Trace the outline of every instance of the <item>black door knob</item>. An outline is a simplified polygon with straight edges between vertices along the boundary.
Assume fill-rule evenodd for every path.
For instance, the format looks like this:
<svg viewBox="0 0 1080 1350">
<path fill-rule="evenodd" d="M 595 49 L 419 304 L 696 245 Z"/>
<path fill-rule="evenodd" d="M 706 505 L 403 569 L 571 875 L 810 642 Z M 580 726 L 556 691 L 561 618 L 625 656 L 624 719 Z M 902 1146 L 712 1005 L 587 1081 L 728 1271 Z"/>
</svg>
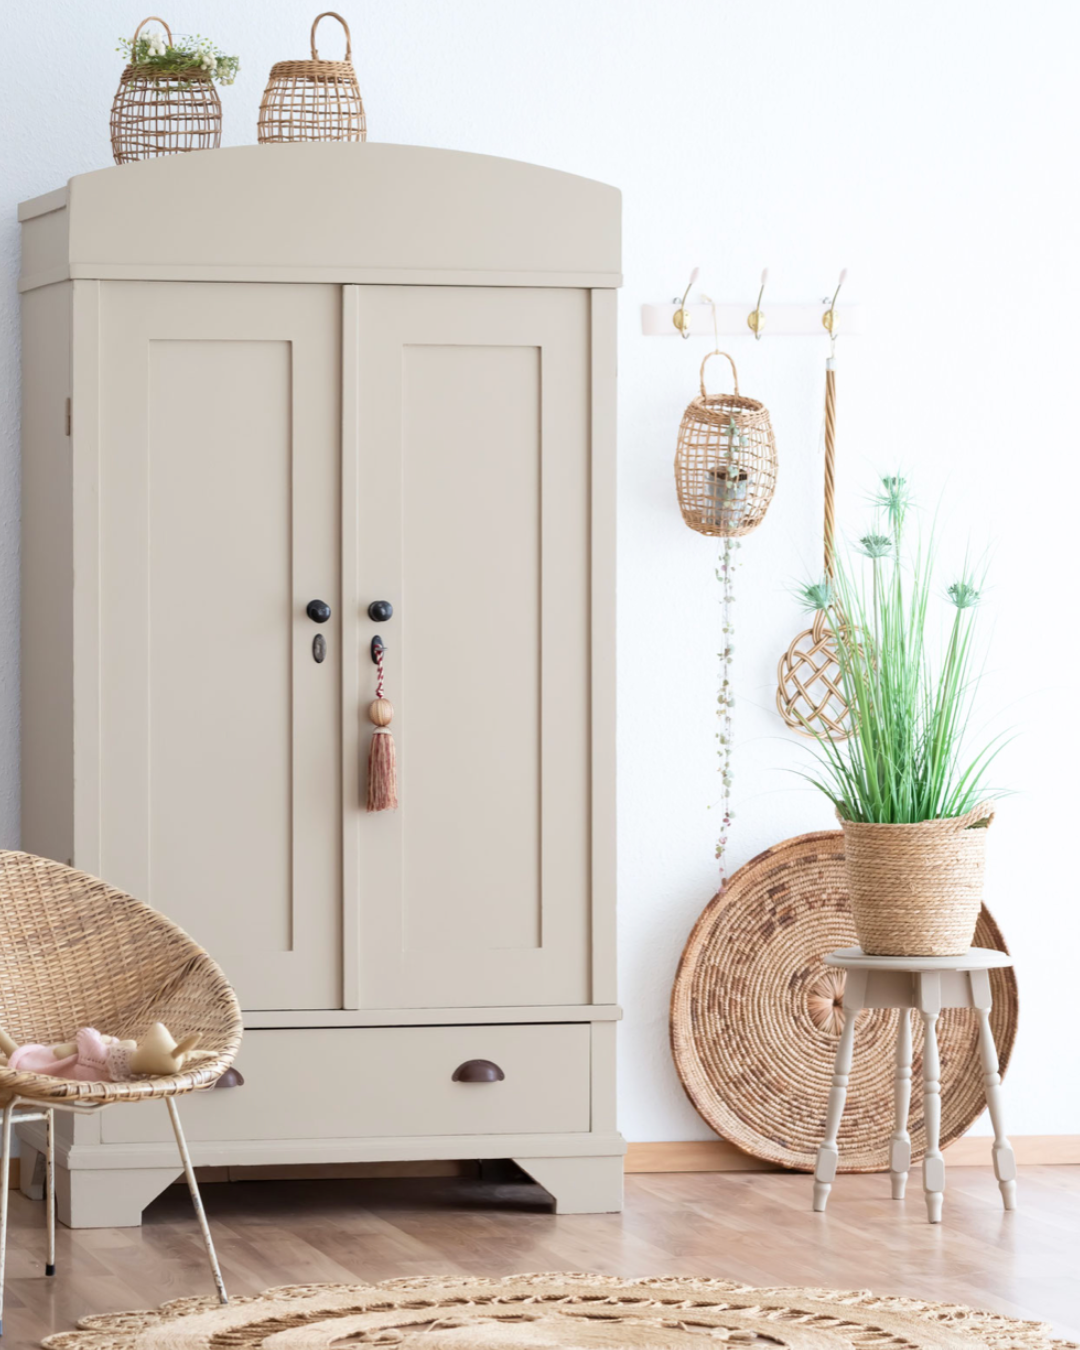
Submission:
<svg viewBox="0 0 1080 1350">
<path fill-rule="evenodd" d="M 306 607 L 306 614 L 315 623 L 324 623 L 328 621 L 331 616 L 331 607 L 325 602 L 317 599 L 309 602 Z"/>
<path fill-rule="evenodd" d="M 368 613 L 369 617 L 372 621 L 380 623 L 385 622 L 391 619 L 393 614 L 393 608 L 392 603 L 386 600 L 378 600 L 370 603 L 368 607 Z"/>
</svg>

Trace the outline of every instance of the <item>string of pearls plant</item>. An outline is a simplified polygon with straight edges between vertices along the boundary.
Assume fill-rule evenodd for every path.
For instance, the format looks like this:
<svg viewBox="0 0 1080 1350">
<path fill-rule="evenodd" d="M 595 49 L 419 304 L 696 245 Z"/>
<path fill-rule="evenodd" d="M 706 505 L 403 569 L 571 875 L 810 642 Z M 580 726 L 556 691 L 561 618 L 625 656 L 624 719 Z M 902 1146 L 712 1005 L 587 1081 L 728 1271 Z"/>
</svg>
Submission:
<svg viewBox="0 0 1080 1350">
<path fill-rule="evenodd" d="M 726 872 L 726 855 L 730 826 L 734 815 L 731 805 L 732 777 L 732 737 L 735 700 L 732 682 L 732 665 L 734 653 L 734 575 L 738 565 L 737 551 L 741 548 L 740 540 L 725 536 L 714 574 L 720 585 L 721 630 L 722 650 L 718 653 L 720 662 L 716 713 L 719 725 L 716 735 L 721 785 L 720 805 L 721 811 L 721 826 L 714 853 L 720 868 L 720 887 L 723 888 Z"/>
</svg>

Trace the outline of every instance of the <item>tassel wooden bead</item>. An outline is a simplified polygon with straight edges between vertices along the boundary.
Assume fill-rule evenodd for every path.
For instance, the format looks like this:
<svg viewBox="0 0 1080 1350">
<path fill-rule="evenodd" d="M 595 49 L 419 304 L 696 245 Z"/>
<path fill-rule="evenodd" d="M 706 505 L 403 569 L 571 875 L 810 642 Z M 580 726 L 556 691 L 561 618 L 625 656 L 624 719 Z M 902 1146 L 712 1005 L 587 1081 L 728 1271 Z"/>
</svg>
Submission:
<svg viewBox="0 0 1080 1350">
<path fill-rule="evenodd" d="M 377 665 L 376 698 L 369 706 L 369 717 L 375 727 L 370 744 L 368 770 L 367 811 L 372 812 L 394 810 L 398 807 L 396 753 L 393 736 L 389 729 L 393 714 L 393 705 L 384 696 L 384 666 L 385 648 L 380 644 L 377 649 L 373 646 Z"/>
<path fill-rule="evenodd" d="M 396 809 L 398 805 L 395 743 L 391 732 L 384 727 L 379 727 L 373 732 L 369 758 L 367 809 L 370 813 Z"/>
<path fill-rule="evenodd" d="M 377 727 L 387 727 L 392 722 L 394 710 L 390 700 L 381 697 L 374 700 L 369 706 L 368 713 L 370 721 Z"/>
</svg>

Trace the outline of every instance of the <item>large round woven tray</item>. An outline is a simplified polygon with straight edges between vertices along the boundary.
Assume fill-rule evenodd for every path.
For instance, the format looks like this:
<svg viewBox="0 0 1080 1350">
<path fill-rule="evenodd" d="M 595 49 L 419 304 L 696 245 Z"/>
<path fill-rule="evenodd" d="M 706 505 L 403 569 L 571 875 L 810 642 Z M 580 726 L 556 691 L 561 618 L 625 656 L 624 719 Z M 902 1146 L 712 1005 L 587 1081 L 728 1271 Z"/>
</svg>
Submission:
<svg viewBox="0 0 1080 1350">
<path fill-rule="evenodd" d="M 672 993 L 671 1040 L 677 1070 L 691 1102 L 714 1131 L 753 1155 L 778 1165 L 810 1171 L 825 1130 L 825 1117 L 840 1021 L 832 1014 L 831 975 L 822 958 L 832 950 L 858 945 L 846 895 L 842 832 L 804 834 L 765 851 L 739 869 L 701 915 L 686 944 Z M 888 1141 L 893 1128 L 893 1069 L 899 1010 L 868 1010 L 858 1014 L 853 1067 L 839 1136 L 840 1170 L 854 1172 L 888 1170 Z M 968 1009 L 944 1010 L 938 1022 L 941 1068 L 942 1146 L 962 1135 L 985 1108 L 975 1015 Z M 991 1019 L 1003 1074 L 1015 1040 L 1018 1006 L 1015 977 L 1011 968 L 991 972 L 993 1003 Z M 916 1030 L 910 1129 L 914 1156 L 920 1157 L 926 1147 L 921 1094 L 921 1035 Z M 984 906 L 976 930 L 975 945 L 1007 951 L 995 921 Z"/>
</svg>

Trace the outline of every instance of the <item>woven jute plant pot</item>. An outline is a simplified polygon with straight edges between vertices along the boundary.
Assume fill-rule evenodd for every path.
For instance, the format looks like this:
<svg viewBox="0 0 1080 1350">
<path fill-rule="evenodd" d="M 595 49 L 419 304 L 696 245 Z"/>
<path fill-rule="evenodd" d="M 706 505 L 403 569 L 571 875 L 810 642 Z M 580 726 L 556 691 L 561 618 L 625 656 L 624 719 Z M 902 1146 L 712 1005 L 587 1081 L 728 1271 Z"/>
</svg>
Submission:
<svg viewBox="0 0 1080 1350">
<path fill-rule="evenodd" d="M 221 104 L 213 82 L 205 71 L 194 66 L 186 70 L 162 74 L 154 65 L 129 63 L 122 73 L 110 115 L 110 134 L 115 163 L 122 164 L 159 156 L 220 147 L 222 122 Z M 164 20 L 153 16 L 142 21 L 135 32 L 135 40 L 146 23 L 159 22 L 165 28 L 171 46 L 173 34 Z"/>
<path fill-rule="evenodd" d="M 848 893 L 859 944 L 867 955 L 912 957 L 960 955 L 971 946 L 983 898 L 987 830 L 995 814 L 989 805 L 981 805 L 961 816 L 912 824 L 859 823 L 841 820 L 844 836 Z"/>
</svg>

